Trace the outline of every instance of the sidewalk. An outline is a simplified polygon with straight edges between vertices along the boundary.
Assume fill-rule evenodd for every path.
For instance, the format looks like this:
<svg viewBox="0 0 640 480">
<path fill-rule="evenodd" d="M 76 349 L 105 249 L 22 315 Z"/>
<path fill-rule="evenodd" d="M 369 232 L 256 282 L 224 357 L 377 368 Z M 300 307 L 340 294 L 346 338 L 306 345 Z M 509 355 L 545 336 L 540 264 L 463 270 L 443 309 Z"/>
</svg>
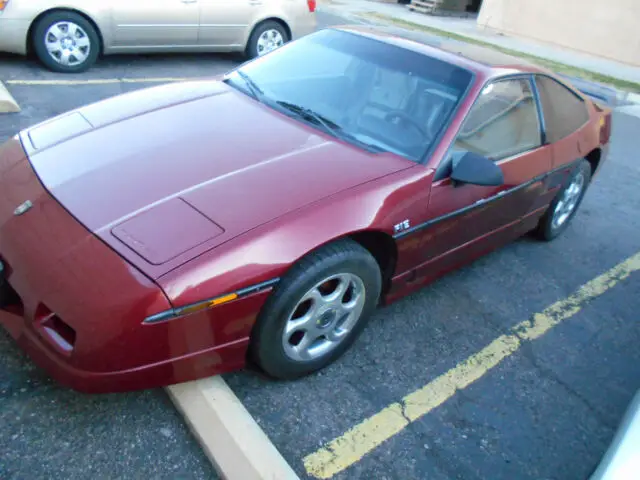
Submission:
<svg viewBox="0 0 640 480">
<path fill-rule="evenodd" d="M 428 29 L 437 29 L 455 35 L 494 45 L 499 48 L 507 49 L 542 58 L 576 68 L 628 82 L 632 82 L 640 85 L 640 67 L 635 67 L 599 57 L 532 40 L 522 39 L 495 33 L 478 27 L 475 18 L 464 18 L 433 16 L 411 11 L 404 5 L 372 0 L 319 0 L 319 8 L 330 13 L 334 13 L 354 21 L 388 24 L 395 22 L 399 27 L 408 22 L 422 26 Z M 626 99 L 627 95 L 622 94 L 622 102 Z M 632 95 L 638 102 L 638 97 Z"/>
</svg>

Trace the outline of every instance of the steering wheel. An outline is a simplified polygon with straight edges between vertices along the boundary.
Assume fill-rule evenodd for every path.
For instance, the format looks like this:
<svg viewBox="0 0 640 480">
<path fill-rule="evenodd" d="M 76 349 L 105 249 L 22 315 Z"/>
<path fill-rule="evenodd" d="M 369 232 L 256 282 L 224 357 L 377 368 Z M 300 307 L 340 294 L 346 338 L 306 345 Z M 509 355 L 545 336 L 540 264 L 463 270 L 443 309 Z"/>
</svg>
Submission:
<svg viewBox="0 0 640 480">
<path fill-rule="evenodd" d="M 429 132 L 412 117 L 403 111 L 399 110 L 394 110 L 389 112 L 385 116 L 385 120 L 390 121 L 397 118 L 409 124 L 422 135 L 425 137 L 430 137 Z"/>
</svg>

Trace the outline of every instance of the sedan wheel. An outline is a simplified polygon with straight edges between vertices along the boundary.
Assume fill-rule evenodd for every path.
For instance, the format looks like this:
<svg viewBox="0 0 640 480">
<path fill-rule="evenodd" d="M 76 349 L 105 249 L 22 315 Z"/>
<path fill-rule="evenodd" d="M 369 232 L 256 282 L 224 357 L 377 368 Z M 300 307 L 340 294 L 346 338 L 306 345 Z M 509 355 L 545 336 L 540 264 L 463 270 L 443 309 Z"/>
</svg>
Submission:
<svg viewBox="0 0 640 480">
<path fill-rule="evenodd" d="M 283 45 L 284 43 L 284 39 L 282 35 L 278 30 L 274 29 L 270 29 L 263 32 L 258 39 L 257 46 L 257 52 L 259 56 L 263 55 Z"/>
<path fill-rule="evenodd" d="M 264 371 L 276 378 L 292 379 L 314 372 L 330 364 L 345 352 L 363 329 L 368 318 L 377 306 L 381 288 L 381 273 L 377 262 L 371 254 L 357 243 L 350 240 L 341 240 L 324 247 L 306 256 L 295 265 L 280 282 L 263 307 L 252 333 L 250 351 L 252 357 Z"/>
<path fill-rule="evenodd" d="M 55 12 L 46 16 L 38 22 L 34 31 L 33 42 L 36 53 L 43 64 L 51 70 L 63 73 L 77 73 L 85 71 L 96 61 L 100 47 L 99 39 L 95 28 L 83 17 L 72 12 Z"/>
<path fill-rule="evenodd" d="M 257 26 L 252 33 L 247 44 L 246 53 L 249 58 L 255 58 L 266 54 L 280 47 L 289 41 L 288 33 L 280 22 L 268 21 Z"/>
<path fill-rule="evenodd" d="M 77 66 L 85 62 L 88 57 L 91 50 L 91 44 L 87 34 L 81 27 L 71 22 L 58 22 L 50 27 L 45 34 L 45 45 L 51 58 L 58 63 L 64 66 Z"/>
<path fill-rule="evenodd" d="M 591 177 L 591 166 L 588 161 L 583 159 L 578 164 L 574 171 L 557 194 L 546 213 L 541 219 L 534 233 L 541 239 L 548 241 L 552 240 L 558 236 L 567 228 L 578 209 L 588 187 Z"/>
</svg>

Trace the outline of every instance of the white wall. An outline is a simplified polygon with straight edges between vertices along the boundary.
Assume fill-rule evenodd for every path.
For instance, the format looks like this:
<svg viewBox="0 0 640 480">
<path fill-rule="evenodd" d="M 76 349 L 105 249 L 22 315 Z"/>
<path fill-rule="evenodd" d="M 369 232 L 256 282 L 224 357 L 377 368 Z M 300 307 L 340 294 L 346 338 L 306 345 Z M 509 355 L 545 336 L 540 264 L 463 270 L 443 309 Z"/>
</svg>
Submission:
<svg viewBox="0 0 640 480">
<path fill-rule="evenodd" d="M 484 0 L 478 19 L 478 26 L 511 35 L 534 39 L 593 54 L 640 67 L 640 0 Z"/>
</svg>

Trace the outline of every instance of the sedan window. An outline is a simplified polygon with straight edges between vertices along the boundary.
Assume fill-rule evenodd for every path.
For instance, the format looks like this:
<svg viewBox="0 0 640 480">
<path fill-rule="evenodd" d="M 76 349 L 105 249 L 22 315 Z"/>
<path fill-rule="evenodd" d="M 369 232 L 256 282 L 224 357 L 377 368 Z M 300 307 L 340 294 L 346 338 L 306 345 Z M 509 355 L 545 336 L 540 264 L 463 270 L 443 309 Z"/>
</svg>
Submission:
<svg viewBox="0 0 640 480">
<path fill-rule="evenodd" d="M 456 107 L 466 92 L 473 78 L 472 73 L 454 65 L 412 50 L 344 31 L 328 29 L 306 36 L 242 66 L 228 76 L 228 82 L 249 94 L 247 76 L 251 81 L 254 97 L 257 86 L 260 93 L 256 98 L 265 103 L 357 146 L 369 146 L 371 151 L 390 151 L 416 162 L 420 160 L 449 122 Z"/>
</svg>

